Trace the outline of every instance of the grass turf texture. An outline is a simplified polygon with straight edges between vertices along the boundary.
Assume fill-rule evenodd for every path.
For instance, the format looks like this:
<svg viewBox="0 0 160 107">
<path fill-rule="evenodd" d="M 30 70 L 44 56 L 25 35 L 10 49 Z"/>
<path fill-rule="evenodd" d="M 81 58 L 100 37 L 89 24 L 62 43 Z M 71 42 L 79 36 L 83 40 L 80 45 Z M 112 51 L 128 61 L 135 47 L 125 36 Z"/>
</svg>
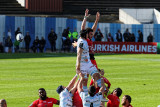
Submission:
<svg viewBox="0 0 160 107">
<path fill-rule="evenodd" d="M 60 84 L 66 86 L 75 74 L 75 70 L 76 56 L 75 54 L 0 54 L 0 99 L 5 98 L 7 101 L 9 107 L 26 107 L 30 105 L 34 100 L 38 99 L 38 89 L 42 87 L 46 89 L 48 97 L 52 97 L 58 99 L 59 99 L 59 95 L 56 93 L 56 89 Z M 160 87 L 159 85 L 160 81 L 159 76 L 160 78 L 160 55 L 149 55 L 141 54 L 135 55 L 125 54 L 113 55 L 96 55 L 95 57 L 98 64 L 99 68 L 103 68 L 105 71 L 105 77 L 107 77 L 111 83 L 111 91 L 118 87 L 122 88 L 123 92 L 120 98 L 121 101 L 123 95 L 127 94 L 132 97 L 132 102 L 131 104 L 135 107 L 157 107 L 160 103 Z M 59 107 L 55 105 L 54 105 L 54 107 Z"/>
</svg>

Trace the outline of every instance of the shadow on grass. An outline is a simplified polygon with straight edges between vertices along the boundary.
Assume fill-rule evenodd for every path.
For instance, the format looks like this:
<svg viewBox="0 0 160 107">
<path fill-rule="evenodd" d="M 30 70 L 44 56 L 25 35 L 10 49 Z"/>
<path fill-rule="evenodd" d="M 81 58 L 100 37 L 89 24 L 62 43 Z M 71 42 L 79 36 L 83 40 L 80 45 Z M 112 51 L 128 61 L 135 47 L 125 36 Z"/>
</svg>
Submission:
<svg viewBox="0 0 160 107">
<path fill-rule="evenodd" d="M 74 53 L 0 53 L 0 59 L 13 59 L 28 58 L 41 58 L 56 57 L 62 57 L 67 56 L 65 57 L 69 56 L 67 57 L 76 56 L 76 54 Z"/>
<path fill-rule="evenodd" d="M 56 57 L 75 57 L 78 55 L 75 53 L 0 53 L 0 59 L 13 59 L 28 58 L 41 58 Z M 106 55 L 125 55 L 123 54 L 112 54 L 100 53 L 96 53 L 95 56 Z"/>
</svg>

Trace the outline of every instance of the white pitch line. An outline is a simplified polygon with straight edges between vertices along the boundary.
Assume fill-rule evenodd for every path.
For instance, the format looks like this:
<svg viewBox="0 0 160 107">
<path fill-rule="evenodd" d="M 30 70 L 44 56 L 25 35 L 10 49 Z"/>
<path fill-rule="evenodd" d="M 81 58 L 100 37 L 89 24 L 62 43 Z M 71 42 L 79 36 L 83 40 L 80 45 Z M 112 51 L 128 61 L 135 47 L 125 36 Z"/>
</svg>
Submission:
<svg viewBox="0 0 160 107">
<path fill-rule="evenodd" d="M 160 62 L 160 59 L 152 59 L 148 58 L 150 59 L 146 58 L 124 58 L 110 57 L 96 57 L 96 59 L 109 59 L 122 60 L 127 60 L 140 61 L 147 61 Z"/>
</svg>

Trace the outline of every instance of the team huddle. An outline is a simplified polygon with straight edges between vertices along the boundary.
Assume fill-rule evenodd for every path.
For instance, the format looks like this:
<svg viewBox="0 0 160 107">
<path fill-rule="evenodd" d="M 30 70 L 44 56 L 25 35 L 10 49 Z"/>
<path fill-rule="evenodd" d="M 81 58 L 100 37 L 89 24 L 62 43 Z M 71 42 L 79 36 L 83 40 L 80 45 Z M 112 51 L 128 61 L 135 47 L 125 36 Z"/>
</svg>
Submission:
<svg viewBox="0 0 160 107">
<path fill-rule="evenodd" d="M 105 107 L 105 102 L 107 102 L 107 107 L 119 107 L 120 103 L 120 101 L 119 97 L 120 97 L 122 93 L 122 89 L 121 88 L 117 88 L 112 91 L 114 92 L 110 92 L 109 89 L 111 85 L 109 81 L 102 75 L 104 75 L 104 71 L 103 69 L 99 69 L 97 65 L 94 57 L 93 44 L 91 40 L 97 28 L 97 25 L 100 17 L 100 13 L 98 12 L 97 11 L 96 18 L 96 19 L 92 28 L 85 28 L 87 19 L 90 15 L 88 14 L 89 10 L 87 9 L 86 9 L 84 18 L 81 26 L 80 37 L 77 42 L 73 43 L 73 47 L 77 47 L 77 53 L 76 70 L 76 74 L 69 83 L 67 87 L 60 85 L 56 90 L 60 97 L 60 100 L 59 100 L 52 98 L 48 98 L 45 89 L 41 88 L 39 90 L 39 96 L 40 98 L 32 103 L 29 107 L 53 107 L 53 103 L 54 104 L 60 105 L 60 107 Z M 131 97 L 128 95 L 124 95 L 122 101 L 122 106 L 125 107 L 132 107 L 131 102 Z M 90 75 L 92 79 L 91 80 L 90 86 L 91 87 L 87 88 L 88 79 L 89 75 Z"/>
</svg>

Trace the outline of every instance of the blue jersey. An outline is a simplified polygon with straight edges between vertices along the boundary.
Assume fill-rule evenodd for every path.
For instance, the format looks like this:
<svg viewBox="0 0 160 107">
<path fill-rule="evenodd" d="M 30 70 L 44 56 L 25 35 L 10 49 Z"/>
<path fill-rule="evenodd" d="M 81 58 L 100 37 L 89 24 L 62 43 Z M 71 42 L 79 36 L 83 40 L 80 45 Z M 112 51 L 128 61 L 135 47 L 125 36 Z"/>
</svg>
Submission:
<svg viewBox="0 0 160 107">
<path fill-rule="evenodd" d="M 72 101 L 72 97 L 73 97 L 72 93 L 71 93 L 65 88 L 60 94 L 60 107 L 72 107 L 72 103 L 73 105 Z"/>
</svg>

